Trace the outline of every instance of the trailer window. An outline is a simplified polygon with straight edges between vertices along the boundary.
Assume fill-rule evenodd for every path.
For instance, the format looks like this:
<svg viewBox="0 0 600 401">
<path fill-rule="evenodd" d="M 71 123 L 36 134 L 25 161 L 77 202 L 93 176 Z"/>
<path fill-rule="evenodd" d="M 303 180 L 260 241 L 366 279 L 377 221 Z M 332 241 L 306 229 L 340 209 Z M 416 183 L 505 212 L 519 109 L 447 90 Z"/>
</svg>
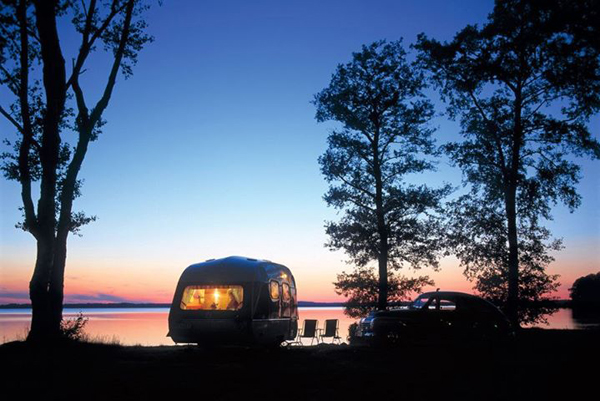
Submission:
<svg viewBox="0 0 600 401">
<path fill-rule="evenodd" d="M 282 287 L 283 291 L 282 290 L 283 301 L 286 302 L 290 302 L 291 298 L 290 290 L 290 286 L 286 283 L 283 283 Z"/>
<path fill-rule="evenodd" d="M 275 301 L 279 299 L 280 295 L 280 290 L 279 283 L 276 281 L 271 281 L 270 284 L 270 295 L 271 299 Z"/>
<path fill-rule="evenodd" d="M 291 303 L 292 315 L 293 317 L 297 317 L 298 316 L 297 309 L 297 294 L 295 286 L 290 288 L 291 298 Z"/>
<path fill-rule="evenodd" d="M 229 285 L 211 286 L 206 285 L 202 286 L 187 286 L 184 290 L 181 302 L 181 310 L 228 310 L 233 311 L 241 309 L 243 302 L 243 287 L 238 285 Z"/>
<path fill-rule="evenodd" d="M 282 316 L 285 317 L 291 317 L 291 299 L 290 288 L 289 284 L 283 282 L 282 287 Z"/>
</svg>

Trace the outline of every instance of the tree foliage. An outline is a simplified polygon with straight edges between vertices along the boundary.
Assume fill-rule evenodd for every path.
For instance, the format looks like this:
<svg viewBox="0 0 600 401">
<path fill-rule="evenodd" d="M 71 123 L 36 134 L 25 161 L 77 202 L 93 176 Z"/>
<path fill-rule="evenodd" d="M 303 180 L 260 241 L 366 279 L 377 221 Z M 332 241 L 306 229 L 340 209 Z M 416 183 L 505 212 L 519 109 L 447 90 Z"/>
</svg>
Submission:
<svg viewBox="0 0 600 401">
<path fill-rule="evenodd" d="M 328 87 L 315 96 L 316 117 L 319 122 L 331 120 L 341 123 L 342 128 L 333 130 L 328 137 L 328 150 L 318 159 L 322 172 L 330 186 L 324 198 L 328 205 L 344 212 L 340 221 L 326 222 L 326 231 L 329 237 L 327 245 L 332 250 L 343 249 L 360 270 L 373 261 L 378 261 L 378 308 L 384 309 L 388 298 L 388 270 L 409 266 L 416 269 L 425 266 L 437 267 L 440 251 L 438 215 L 440 199 L 448 193 L 449 186 L 435 189 L 423 184 L 412 184 L 409 178 L 434 168 L 435 146 L 428 123 L 433 114 L 433 105 L 422 95 L 423 83 L 422 75 L 406 60 L 406 53 L 399 42 L 376 42 L 353 54 L 352 61 L 338 66 Z M 353 299 L 370 298 L 361 292 L 353 293 L 345 283 L 337 282 L 338 288 Z M 349 275 L 344 273 L 339 277 L 343 282 L 355 277 L 359 285 L 367 269 Z"/>
<path fill-rule="evenodd" d="M 337 275 L 337 280 L 334 284 L 336 293 L 347 298 L 345 305 L 345 314 L 353 318 L 365 317 L 377 304 L 379 292 L 379 280 L 373 268 L 362 267 L 356 269 L 350 273 L 343 272 Z M 426 276 L 422 276 L 411 278 L 400 275 L 393 271 L 389 271 L 387 279 L 388 283 L 388 296 L 387 300 L 388 304 L 396 304 L 409 299 L 412 294 L 421 292 L 422 288 L 426 286 L 433 286 L 434 282 Z"/>
<path fill-rule="evenodd" d="M 506 306 L 508 302 L 508 263 L 506 218 L 502 211 L 502 205 L 497 202 L 482 201 L 469 194 L 447 203 L 447 226 L 444 231 L 447 235 L 446 242 L 460 261 L 464 269 L 464 275 L 470 280 L 475 282 L 474 290 L 497 305 Z M 542 308 L 539 303 L 559 288 L 558 275 L 548 274 L 545 269 L 554 259 L 548 252 L 561 250 L 561 241 L 552 239 L 551 234 L 546 228 L 519 225 L 518 235 L 520 239 L 519 254 L 519 291 L 520 307 L 517 312 L 519 322 L 523 324 L 543 323 L 546 315 L 553 311 L 548 308 Z"/>
<path fill-rule="evenodd" d="M 569 289 L 571 300 L 579 304 L 594 304 L 598 307 L 600 304 L 600 272 L 578 278 L 573 284 L 573 286 Z"/>
<path fill-rule="evenodd" d="M 460 120 L 464 141 L 446 144 L 443 149 L 463 172 L 465 183 L 471 191 L 450 205 L 450 244 L 463 264 L 467 277 L 478 279 L 477 289 L 484 294 L 507 301 L 511 317 L 515 322 L 518 299 L 535 299 L 556 289 L 556 276 L 549 275 L 544 271 L 552 260 L 551 251 L 560 249 L 560 244 L 542 224 L 552 218 L 551 207 L 561 202 L 572 211 L 582 202 L 576 186 L 580 178 L 580 168 L 572 156 L 600 158 L 600 144 L 591 135 L 587 127 L 590 116 L 600 108 L 600 84 L 598 2 L 498 0 L 484 27 L 468 26 L 458 33 L 451 42 L 442 43 L 421 34 L 417 45 L 421 66 L 427 69 L 447 105 L 448 115 Z"/>
</svg>

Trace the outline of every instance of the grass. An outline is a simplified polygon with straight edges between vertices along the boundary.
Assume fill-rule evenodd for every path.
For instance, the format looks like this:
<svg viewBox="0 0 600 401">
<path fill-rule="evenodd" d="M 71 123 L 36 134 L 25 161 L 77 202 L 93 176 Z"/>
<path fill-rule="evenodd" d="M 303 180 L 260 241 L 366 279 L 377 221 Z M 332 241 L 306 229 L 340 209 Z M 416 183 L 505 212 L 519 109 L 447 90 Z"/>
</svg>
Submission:
<svg viewBox="0 0 600 401">
<path fill-rule="evenodd" d="M 95 400 L 118 400 L 143 399 L 149 400 L 184 399 L 236 400 L 245 399 L 309 400 L 448 399 L 485 400 L 577 398 L 596 388 L 596 370 L 589 367 L 600 359 L 598 332 L 532 329 L 523 331 L 512 347 L 504 348 L 466 344 L 447 346 L 422 345 L 390 349 L 326 345 L 272 349 L 242 347 L 202 348 L 194 346 L 123 346 L 118 343 L 70 342 L 51 349 L 42 349 L 23 342 L 13 342 L 0 346 L 0 359 L 3 365 L 11 367 L 1 378 L 4 393 L 26 394 L 30 398 L 37 396 L 46 400 L 78 399 Z"/>
</svg>

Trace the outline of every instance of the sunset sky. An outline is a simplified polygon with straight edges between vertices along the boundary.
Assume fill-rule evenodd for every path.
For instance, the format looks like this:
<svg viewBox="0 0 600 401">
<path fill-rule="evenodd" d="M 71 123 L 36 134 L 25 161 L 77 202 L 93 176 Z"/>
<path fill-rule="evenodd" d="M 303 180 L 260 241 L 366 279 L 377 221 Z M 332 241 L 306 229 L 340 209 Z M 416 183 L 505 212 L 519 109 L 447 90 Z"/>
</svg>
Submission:
<svg viewBox="0 0 600 401">
<path fill-rule="evenodd" d="M 312 96 L 327 86 L 337 64 L 350 61 L 352 52 L 374 41 L 403 39 L 407 49 L 421 31 L 438 40 L 448 40 L 467 24 L 482 24 L 494 5 L 492 0 L 384 1 L 348 0 L 326 1 L 222 1 L 169 0 L 153 6 L 148 15 L 149 31 L 156 39 L 140 55 L 133 77 L 126 81 L 120 77 L 104 118 L 108 121 L 99 140 L 91 145 L 79 177 L 84 178 L 83 196 L 76 200 L 75 207 L 99 219 L 82 230 L 83 237 L 70 237 L 66 277 L 66 302 L 170 302 L 179 276 L 186 266 L 207 259 L 238 255 L 271 260 L 288 266 L 296 277 L 300 301 L 342 301 L 332 290 L 337 273 L 351 270 L 342 252 L 332 252 L 325 248 L 324 221 L 340 218 L 321 198 L 327 188 L 316 159 L 326 150 L 326 138 L 334 123 L 317 124 Z M 558 253 L 548 272 L 561 275 L 562 286 L 556 296 L 565 299 L 575 278 L 600 270 L 600 181 L 598 161 L 581 160 L 583 178 L 578 188 L 583 198 L 582 206 L 571 215 L 564 206 L 556 206 L 553 221 L 546 223 L 556 237 L 563 237 L 565 249 Z M 17 183 L 0 180 L 0 303 L 28 303 L 28 284 L 35 259 L 34 237 L 13 227 L 20 220 L 20 189 Z M 472 284 L 466 281 L 455 258 L 442 259 L 440 272 L 425 270 L 416 273 L 432 275 L 438 288 L 471 292 Z M 108 71 L 106 58 L 92 58 L 81 81 L 89 103 L 96 102 Z M 461 173 L 442 158 L 437 172 L 422 175 L 423 182 L 460 184 Z M 458 125 L 439 115 L 434 122 L 438 144 L 458 139 Z M 78 48 L 79 38 L 73 36 L 66 18 L 59 27 L 67 66 Z M 15 140 L 16 134 L 4 118 L 0 122 L 1 139 Z M 0 88 L 0 104 L 7 109 L 12 100 L 5 88 Z M 589 126 L 596 137 L 600 137 L 600 118 L 594 118 Z M 432 97 L 440 114 L 445 108 L 433 90 Z M 415 275 L 415 271 L 405 270 L 403 275 Z"/>
</svg>

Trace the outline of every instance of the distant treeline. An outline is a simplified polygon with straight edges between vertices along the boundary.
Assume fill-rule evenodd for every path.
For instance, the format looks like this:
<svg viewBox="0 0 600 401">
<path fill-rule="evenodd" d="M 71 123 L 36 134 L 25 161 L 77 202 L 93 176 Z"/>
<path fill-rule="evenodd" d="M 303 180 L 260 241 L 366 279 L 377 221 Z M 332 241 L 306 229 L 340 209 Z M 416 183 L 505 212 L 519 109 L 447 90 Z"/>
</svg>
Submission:
<svg viewBox="0 0 600 401">
<path fill-rule="evenodd" d="M 64 308 L 69 309 L 82 309 L 105 308 L 168 308 L 172 305 L 169 303 L 73 303 L 71 304 L 64 304 Z M 340 302 L 336 303 L 316 302 L 304 301 L 298 301 L 298 307 L 341 307 L 345 304 Z M 8 304 L 0 305 L 0 309 L 31 309 L 31 304 L 16 304 Z"/>
</svg>

